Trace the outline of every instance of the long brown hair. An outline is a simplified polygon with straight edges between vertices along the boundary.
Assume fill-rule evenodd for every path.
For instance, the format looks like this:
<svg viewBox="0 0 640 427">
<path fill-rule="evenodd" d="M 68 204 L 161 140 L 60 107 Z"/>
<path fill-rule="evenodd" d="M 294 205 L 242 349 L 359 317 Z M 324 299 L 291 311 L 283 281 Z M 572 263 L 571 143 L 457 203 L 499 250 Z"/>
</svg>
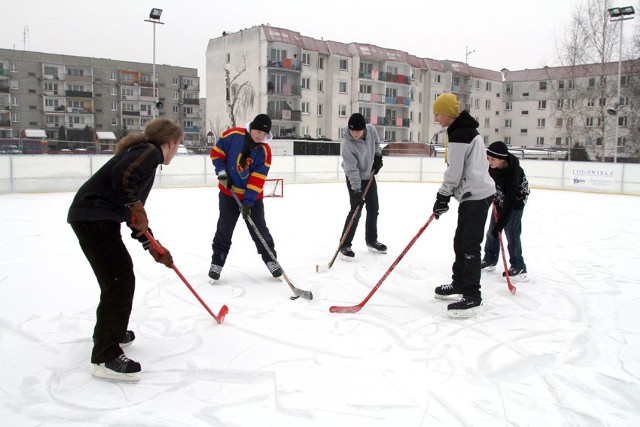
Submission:
<svg viewBox="0 0 640 427">
<path fill-rule="evenodd" d="M 124 137 L 116 144 L 115 150 L 115 154 L 118 154 L 137 144 L 148 142 L 158 145 L 162 145 L 167 143 L 171 140 L 179 140 L 183 138 L 183 131 L 181 127 L 167 119 L 163 118 L 155 119 L 148 122 L 145 127 L 144 133 L 131 134 Z"/>
</svg>

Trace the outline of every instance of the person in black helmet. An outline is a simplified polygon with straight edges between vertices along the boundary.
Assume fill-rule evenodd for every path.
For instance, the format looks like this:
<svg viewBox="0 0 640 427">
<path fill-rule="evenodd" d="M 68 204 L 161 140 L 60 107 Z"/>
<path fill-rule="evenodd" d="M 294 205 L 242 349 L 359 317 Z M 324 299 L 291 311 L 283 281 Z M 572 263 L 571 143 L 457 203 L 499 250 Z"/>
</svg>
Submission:
<svg viewBox="0 0 640 427">
<path fill-rule="evenodd" d="M 358 206 L 360 207 L 340 249 L 340 255 L 343 260 L 352 261 L 355 255 L 352 249 L 352 243 L 362 211 L 362 205 L 366 206 L 367 213 L 366 218 L 365 239 L 368 249 L 373 252 L 383 254 L 387 252 L 387 247 L 378 241 L 377 221 L 379 210 L 377 187 L 374 177 L 379 171 L 383 165 L 379 135 L 373 125 L 367 124 L 362 114 L 354 113 L 349 118 L 341 146 L 342 166 L 345 173 L 347 186 L 350 202 L 350 209 L 343 228 L 343 236 Z M 366 194 L 362 193 L 372 179 L 371 184 Z"/>
</svg>

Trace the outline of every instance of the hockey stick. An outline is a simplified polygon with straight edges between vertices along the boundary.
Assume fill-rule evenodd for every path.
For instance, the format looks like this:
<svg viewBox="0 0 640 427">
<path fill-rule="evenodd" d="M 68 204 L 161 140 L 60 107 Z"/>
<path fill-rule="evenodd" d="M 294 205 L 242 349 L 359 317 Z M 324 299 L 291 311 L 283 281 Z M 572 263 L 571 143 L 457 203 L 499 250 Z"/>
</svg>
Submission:
<svg viewBox="0 0 640 427">
<path fill-rule="evenodd" d="M 312 292 L 300 289 L 294 286 L 291 282 L 271 249 L 257 228 L 255 224 L 250 215 L 248 215 L 246 220 L 252 228 L 256 235 L 257 235 L 263 246 L 269 255 L 276 264 L 282 271 L 282 276 L 292 291 L 295 295 L 295 297 L 291 297 L 291 299 L 295 299 L 299 297 L 309 300 L 313 299 Z M 234 198 L 240 209 L 242 208 L 242 204 L 235 193 L 232 191 L 230 191 L 233 198 Z"/>
<path fill-rule="evenodd" d="M 516 287 L 512 283 L 509 274 L 504 247 L 502 236 L 502 232 L 498 232 L 498 238 L 500 245 L 502 256 L 504 268 L 504 275 L 510 292 L 515 295 L 516 291 Z M 497 222 L 498 214 L 496 204 L 494 199 L 493 204 L 493 209 L 495 222 Z"/>
<path fill-rule="evenodd" d="M 198 300 L 202 305 L 217 322 L 221 324 L 228 312 L 228 308 L 225 304 L 221 308 L 218 315 L 216 316 L 203 300 L 200 297 L 173 263 L 172 263 L 171 267 Z M 144 234 L 157 251 L 161 256 L 164 254 L 164 250 L 160 245 L 148 231 L 145 231 Z"/>
<path fill-rule="evenodd" d="M 341 238 L 339 245 L 334 254 L 330 262 L 326 266 L 316 265 L 316 272 L 323 272 L 327 271 L 331 268 L 335 261 L 338 255 L 341 248 L 345 241 L 358 213 L 362 208 L 362 202 L 356 208 L 353 213 L 347 227 L 344 232 Z M 364 200 L 374 178 L 373 174 L 364 191 L 362 196 Z"/>
<path fill-rule="evenodd" d="M 329 311 L 333 313 L 355 313 L 361 310 L 367 302 L 382 284 L 396 266 L 402 259 L 435 217 L 435 211 L 430 217 L 426 223 L 422 226 L 418 232 L 412 239 L 406 247 L 393 263 L 374 287 L 362 302 L 353 306 L 331 306 Z"/>
</svg>

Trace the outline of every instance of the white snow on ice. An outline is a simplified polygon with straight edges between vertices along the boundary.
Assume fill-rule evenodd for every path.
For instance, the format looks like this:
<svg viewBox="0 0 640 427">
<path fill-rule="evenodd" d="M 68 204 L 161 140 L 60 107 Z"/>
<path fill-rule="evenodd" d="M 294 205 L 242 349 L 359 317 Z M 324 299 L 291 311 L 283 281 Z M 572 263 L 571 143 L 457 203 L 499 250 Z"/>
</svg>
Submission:
<svg viewBox="0 0 640 427">
<path fill-rule="evenodd" d="M 130 326 L 138 337 L 125 353 L 143 365 L 142 379 L 139 383 L 125 384 L 94 379 L 90 374 L 91 339 L 99 288 L 65 216 L 74 193 L 0 195 L 0 424 L 8 426 L 132 425 L 138 426 L 640 426 L 640 201 L 638 197 L 533 189 L 523 218 L 523 243 L 530 281 L 516 283 L 517 295 L 510 295 L 500 269 L 483 275 L 484 314 L 470 319 L 449 319 L 445 302 L 433 299 L 433 288 L 450 280 L 457 202 L 439 221 L 433 221 L 359 314 L 330 314 L 331 305 L 354 305 L 363 300 L 430 216 L 438 184 L 380 182 L 379 240 L 390 247 L 386 256 L 366 252 L 363 215 L 354 243 L 355 262 L 337 261 L 330 271 L 316 274 L 315 265 L 328 263 L 337 247 L 349 203 L 343 182 L 324 184 L 285 184 L 284 198 L 266 199 L 267 221 L 276 243 L 278 258 L 295 286 L 312 291 L 315 299 L 290 301 L 291 291 L 283 281 L 270 277 L 241 221 L 236 229 L 233 246 L 220 281 L 212 285 L 207 276 L 213 234 L 218 214 L 216 188 L 153 189 L 146 207 L 155 236 L 172 252 L 177 267 L 215 313 L 226 303 L 230 311 L 222 324 L 217 324 L 173 271 L 158 264 L 122 229 L 134 260 L 137 286 Z"/>
</svg>

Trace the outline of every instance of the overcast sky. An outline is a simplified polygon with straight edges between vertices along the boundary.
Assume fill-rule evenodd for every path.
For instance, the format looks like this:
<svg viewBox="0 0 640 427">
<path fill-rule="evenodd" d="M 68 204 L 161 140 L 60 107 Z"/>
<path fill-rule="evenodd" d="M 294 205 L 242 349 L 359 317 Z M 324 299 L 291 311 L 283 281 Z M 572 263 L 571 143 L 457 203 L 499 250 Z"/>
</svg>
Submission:
<svg viewBox="0 0 640 427">
<path fill-rule="evenodd" d="M 0 0 L 4 18 L 0 30 L 0 47 L 143 62 L 153 62 L 153 24 L 144 22 L 153 6 L 164 10 L 161 20 L 166 24 L 156 26 L 156 63 L 197 68 L 204 84 L 206 50 L 209 39 L 221 36 L 223 31 L 235 31 L 263 24 L 289 29 L 310 37 L 347 43 L 358 42 L 405 51 L 419 57 L 464 61 L 467 50 L 469 65 L 496 70 L 533 68 L 555 64 L 555 41 L 569 23 L 574 9 L 585 0 L 460 0 L 456 1 L 410 0 L 398 3 L 379 0 L 366 2 L 327 0 L 313 2 L 302 0 L 257 0 L 235 1 L 205 0 L 121 0 L 99 1 L 71 0 Z M 625 25 L 629 35 L 640 19 L 636 19 Z M 618 6 L 632 4 L 638 9 L 638 0 L 626 0 Z"/>
</svg>

